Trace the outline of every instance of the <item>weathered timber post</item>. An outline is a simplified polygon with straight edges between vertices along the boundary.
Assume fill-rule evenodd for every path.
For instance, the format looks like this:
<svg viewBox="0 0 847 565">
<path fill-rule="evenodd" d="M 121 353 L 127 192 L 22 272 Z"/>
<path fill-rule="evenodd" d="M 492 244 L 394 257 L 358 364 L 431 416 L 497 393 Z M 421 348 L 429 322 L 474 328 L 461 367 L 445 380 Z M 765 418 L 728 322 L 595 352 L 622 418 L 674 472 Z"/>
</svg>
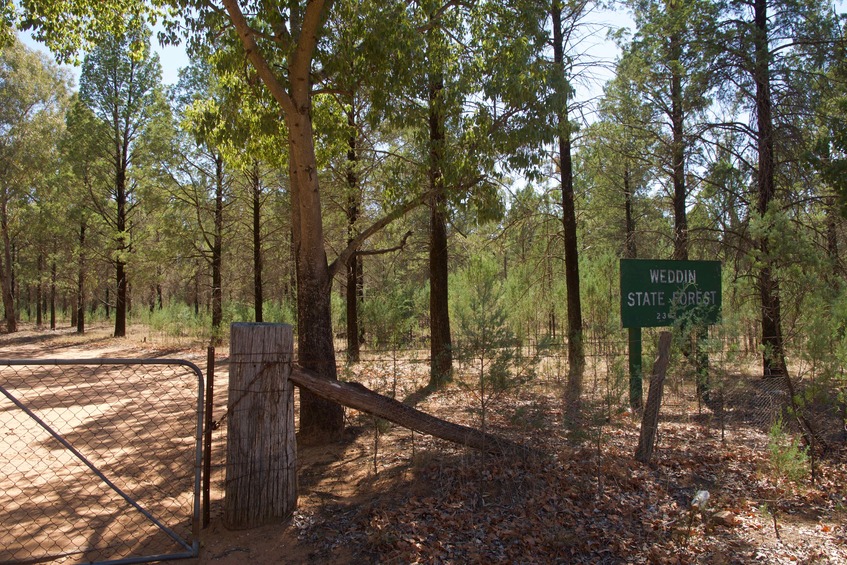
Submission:
<svg viewBox="0 0 847 565">
<path fill-rule="evenodd" d="M 664 382 L 669 361 L 672 333 L 664 331 L 660 333 L 658 348 L 658 356 L 654 364 L 648 392 L 648 397 L 643 415 L 638 448 L 635 455 L 636 460 L 646 463 L 650 460 L 654 446 L 658 423 L 659 413 L 663 392 Z"/>
<path fill-rule="evenodd" d="M 227 461 L 224 512 L 224 525 L 231 529 L 246 529 L 287 519 L 296 507 L 297 499 L 296 455 L 293 397 L 293 386 L 289 379 L 293 354 L 293 334 L 291 326 L 280 324 L 256 323 L 232 323 L 231 328 L 229 374 Z"/>
</svg>

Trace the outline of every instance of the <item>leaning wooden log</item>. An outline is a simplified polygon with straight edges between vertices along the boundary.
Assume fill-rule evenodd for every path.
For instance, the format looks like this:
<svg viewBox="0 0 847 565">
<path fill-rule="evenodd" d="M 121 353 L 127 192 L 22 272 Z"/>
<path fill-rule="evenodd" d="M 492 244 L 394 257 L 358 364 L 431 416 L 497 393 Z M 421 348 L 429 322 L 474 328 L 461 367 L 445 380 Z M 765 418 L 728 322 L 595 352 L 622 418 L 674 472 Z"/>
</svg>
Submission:
<svg viewBox="0 0 847 565">
<path fill-rule="evenodd" d="M 290 381 L 296 385 L 324 398 L 354 409 L 385 419 L 403 427 L 469 447 L 491 453 L 528 455 L 534 452 L 525 446 L 493 435 L 484 433 L 474 428 L 449 422 L 427 414 L 391 398 L 378 394 L 359 383 L 327 380 L 320 377 L 315 373 L 295 366 L 289 376 Z"/>
<path fill-rule="evenodd" d="M 672 336 L 670 332 L 665 331 L 660 333 L 658 349 L 658 356 L 653 366 L 653 370 L 649 387 L 648 398 L 643 415 L 639 443 L 635 456 L 638 461 L 648 463 L 652 455 L 658 426 L 659 414 L 663 393 L 664 382 L 669 361 Z"/>
</svg>

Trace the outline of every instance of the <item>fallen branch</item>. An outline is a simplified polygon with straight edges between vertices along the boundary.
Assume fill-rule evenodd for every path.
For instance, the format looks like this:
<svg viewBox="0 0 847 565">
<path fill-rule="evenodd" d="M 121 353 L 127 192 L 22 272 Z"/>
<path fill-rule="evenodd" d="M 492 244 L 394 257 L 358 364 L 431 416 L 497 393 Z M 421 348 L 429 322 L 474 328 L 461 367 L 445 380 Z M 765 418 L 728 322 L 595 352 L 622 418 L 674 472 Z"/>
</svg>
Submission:
<svg viewBox="0 0 847 565">
<path fill-rule="evenodd" d="M 422 412 L 391 398 L 378 394 L 359 383 L 327 380 L 308 370 L 294 366 L 289 378 L 296 386 L 304 388 L 321 397 L 343 405 L 384 419 L 406 428 L 479 450 L 492 453 L 528 455 L 534 452 L 525 446 L 493 435 L 484 433 L 474 428 L 449 422 Z"/>
</svg>

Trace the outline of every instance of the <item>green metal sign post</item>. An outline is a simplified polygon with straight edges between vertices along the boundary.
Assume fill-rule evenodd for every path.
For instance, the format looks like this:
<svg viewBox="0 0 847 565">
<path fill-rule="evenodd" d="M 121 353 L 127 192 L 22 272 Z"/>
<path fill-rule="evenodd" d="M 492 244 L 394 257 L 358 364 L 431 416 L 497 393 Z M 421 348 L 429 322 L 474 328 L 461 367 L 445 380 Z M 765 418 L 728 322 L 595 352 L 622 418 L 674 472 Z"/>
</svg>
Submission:
<svg viewBox="0 0 847 565">
<path fill-rule="evenodd" d="M 642 349 L 641 328 L 669 326 L 676 324 L 687 324 L 709 325 L 719 323 L 722 303 L 721 266 L 720 261 L 692 261 L 620 259 L 621 314 L 622 326 L 629 329 L 630 406 L 635 410 L 640 410 L 642 403 Z"/>
</svg>

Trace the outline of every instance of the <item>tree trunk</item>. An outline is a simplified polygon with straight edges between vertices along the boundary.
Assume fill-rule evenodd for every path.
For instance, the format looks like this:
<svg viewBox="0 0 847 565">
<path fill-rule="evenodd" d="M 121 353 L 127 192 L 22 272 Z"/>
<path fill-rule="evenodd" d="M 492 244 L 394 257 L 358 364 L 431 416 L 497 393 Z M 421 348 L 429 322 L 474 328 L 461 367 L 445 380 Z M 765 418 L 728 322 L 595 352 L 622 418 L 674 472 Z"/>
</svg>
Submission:
<svg viewBox="0 0 847 565">
<path fill-rule="evenodd" d="M 126 335 L 126 328 L 127 306 L 126 300 L 127 292 L 127 280 L 124 263 L 123 261 L 117 261 L 116 266 L 116 283 L 117 289 L 116 293 L 115 316 L 115 326 L 114 337 L 122 337 Z"/>
<path fill-rule="evenodd" d="M 569 120 L 566 101 L 562 106 L 558 117 L 560 131 L 558 143 L 560 178 L 562 197 L 562 219 L 564 234 L 565 260 L 565 276 L 567 293 L 568 347 L 569 373 L 565 393 L 565 418 L 572 426 L 578 423 L 581 410 L 582 383 L 585 363 L 581 306 L 577 234 Z M 553 0 L 552 13 L 554 62 L 564 75 L 564 43 L 561 26 L 562 7 L 559 0 Z"/>
<path fill-rule="evenodd" d="M 117 209 L 116 220 L 117 235 L 116 272 L 115 278 L 116 285 L 115 324 L 114 337 L 122 337 L 126 335 L 127 301 L 127 277 L 125 271 L 125 255 L 128 251 L 127 238 L 127 199 L 125 181 L 125 169 L 118 168 L 116 176 L 116 205 Z"/>
<path fill-rule="evenodd" d="M 635 237 L 636 228 L 633 211 L 634 190 L 631 185 L 629 163 L 627 163 L 624 173 L 624 189 L 625 211 L 625 258 L 633 259 L 637 257 L 637 249 Z"/>
<path fill-rule="evenodd" d="M 215 198 L 213 243 L 211 251 L 212 283 L 212 329 L 214 337 L 217 341 L 223 317 L 222 308 L 222 246 L 224 181 L 223 156 L 215 155 Z"/>
<path fill-rule="evenodd" d="M 358 313 L 362 290 L 362 259 L 358 254 L 353 253 L 347 263 L 346 294 L 346 325 L 347 353 L 348 360 L 352 362 L 359 362 L 361 338 Z M 347 211 L 348 233 L 348 244 L 352 242 L 357 234 L 356 224 L 359 214 L 359 207 L 361 198 L 358 171 L 357 137 L 358 137 L 354 103 L 348 113 L 348 126 L 351 132 L 348 140 L 347 163 L 347 184 L 348 196 Z"/>
<path fill-rule="evenodd" d="M 253 258 L 254 318 L 257 323 L 263 322 L 263 286 L 262 271 L 263 267 L 261 221 L 262 190 L 260 173 L 258 160 L 254 160 L 252 172 L 250 176 L 251 186 L 252 222 Z"/>
<path fill-rule="evenodd" d="M 685 151 L 682 79 L 680 69 L 680 63 L 682 46 L 678 33 L 674 32 L 669 38 L 670 48 L 671 86 L 670 84 L 672 138 L 671 147 L 673 195 L 672 199 L 674 218 L 674 247 L 673 260 L 688 260 L 689 256 L 688 241 L 688 229 L 686 209 L 687 196 L 685 182 Z"/>
<path fill-rule="evenodd" d="M 17 317 L 14 292 L 14 278 L 13 259 L 11 239 L 9 233 L 7 203 L 8 197 L 4 188 L 0 197 L 0 230 L 2 230 L 3 250 L 2 260 L 0 260 L 0 278 L 2 278 L 2 295 L 7 333 L 13 333 L 17 331 Z"/>
<path fill-rule="evenodd" d="M 76 326 L 76 332 L 82 335 L 85 331 L 85 287 L 84 289 L 86 254 L 84 248 L 85 244 L 86 230 L 86 220 L 80 221 L 80 227 L 78 240 L 79 248 L 77 278 L 76 309 L 77 307 Z"/>
<path fill-rule="evenodd" d="M 331 283 L 324 243 L 319 183 L 315 167 L 316 160 L 310 110 L 310 93 L 294 89 L 292 97 L 297 111 L 285 114 L 289 132 L 292 221 L 297 277 L 298 344 L 298 361 L 302 367 L 314 371 L 328 381 L 337 381 L 337 376 L 331 314 Z M 303 444 L 321 444 L 340 439 L 344 428 L 343 409 L 338 404 L 328 401 L 309 392 L 300 390 L 300 418 L 299 441 Z"/>
<path fill-rule="evenodd" d="M 71 300 L 71 306 L 70 327 L 77 327 L 77 317 L 78 313 L 77 300 L 76 294 L 74 293 Z"/>
<path fill-rule="evenodd" d="M 758 132 L 757 144 L 758 154 L 757 185 L 757 213 L 764 220 L 775 195 L 774 134 L 770 85 L 770 59 L 767 23 L 767 0 L 754 0 L 754 50 L 755 64 L 753 76 L 756 87 L 756 112 Z M 781 310 L 779 294 L 779 283 L 773 269 L 774 261 L 770 254 L 769 228 L 766 228 L 757 243 L 761 264 L 758 281 L 761 304 L 763 356 L 763 377 L 788 377 L 781 325 Z"/>
<path fill-rule="evenodd" d="M 41 329 L 43 322 L 42 300 L 43 296 L 43 288 L 42 275 L 44 263 L 44 258 L 42 253 L 39 253 L 37 259 L 37 277 L 38 279 L 36 283 L 36 328 Z"/>
<path fill-rule="evenodd" d="M 199 265 L 194 272 L 193 281 L 193 306 L 195 318 L 199 316 L 201 299 L 200 298 L 200 270 Z"/>
<path fill-rule="evenodd" d="M 430 299 L 431 362 L 429 388 L 437 389 L 442 387 L 452 379 L 452 346 L 449 314 L 448 265 L 448 247 L 446 223 L 447 199 L 442 169 L 442 164 L 445 139 L 445 130 L 443 106 L 444 88 L 443 74 L 434 71 L 430 77 L 429 92 L 429 187 L 431 192 L 430 209 L 430 244 L 429 253 Z"/>
<path fill-rule="evenodd" d="M 230 529 L 252 528 L 286 519 L 295 510 L 297 502 L 297 453 L 294 434 L 293 386 L 289 381 L 293 351 L 292 329 L 288 325 L 235 323 L 231 325 L 230 378 L 227 408 L 227 454 L 224 523 Z"/>
<path fill-rule="evenodd" d="M 56 292 L 57 270 L 57 265 L 54 259 L 51 264 L 51 279 L 49 303 L 50 317 L 50 330 L 56 330 Z"/>
</svg>

